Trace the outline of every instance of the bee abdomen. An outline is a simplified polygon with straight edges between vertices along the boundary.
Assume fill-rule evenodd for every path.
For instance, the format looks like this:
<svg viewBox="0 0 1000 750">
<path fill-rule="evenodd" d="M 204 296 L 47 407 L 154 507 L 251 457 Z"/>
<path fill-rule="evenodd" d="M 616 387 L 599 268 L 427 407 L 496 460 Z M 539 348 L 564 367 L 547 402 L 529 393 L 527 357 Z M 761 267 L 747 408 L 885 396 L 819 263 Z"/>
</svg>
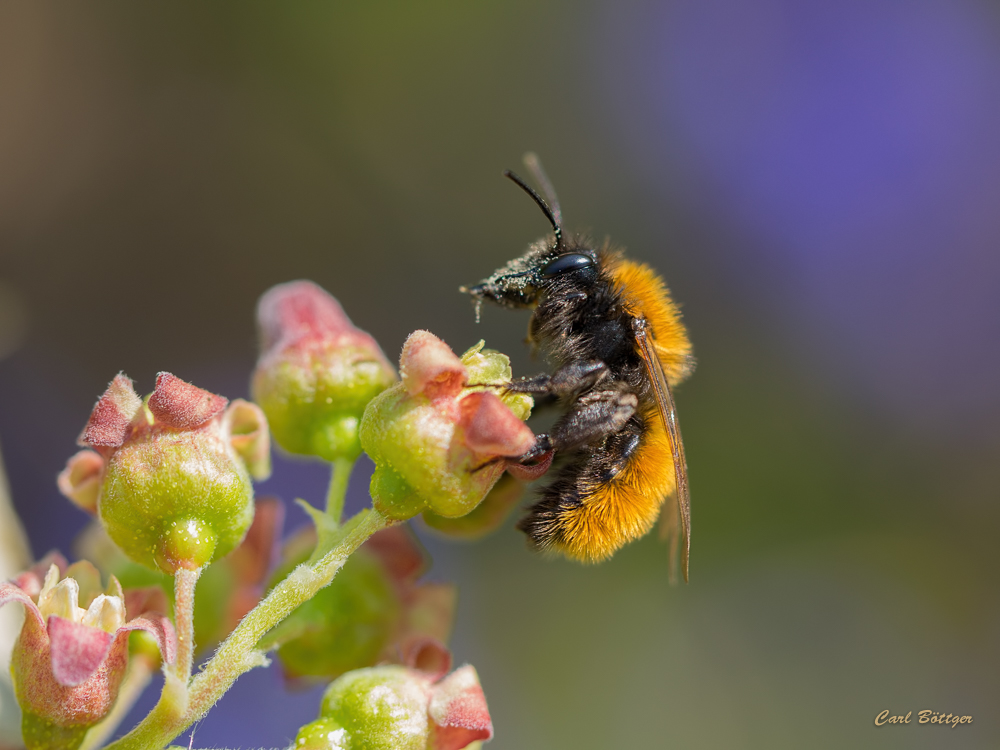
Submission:
<svg viewBox="0 0 1000 750">
<path fill-rule="evenodd" d="M 648 408 L 623 430 L 609 437 L 600 448 L 578 453 L 560 472 L 556 480 L 542 490 L 542 496 L 517 526 L 528 535 L 533 546 L 545 551 L 557 552 L 576 560 L 593 563 L 606 559 L 622 546 L 646 534 L 657 520 L 663 500 L 674 491 L 674 473 L 670 450 L 663 426 L 655 411 Z"/>
</svg>

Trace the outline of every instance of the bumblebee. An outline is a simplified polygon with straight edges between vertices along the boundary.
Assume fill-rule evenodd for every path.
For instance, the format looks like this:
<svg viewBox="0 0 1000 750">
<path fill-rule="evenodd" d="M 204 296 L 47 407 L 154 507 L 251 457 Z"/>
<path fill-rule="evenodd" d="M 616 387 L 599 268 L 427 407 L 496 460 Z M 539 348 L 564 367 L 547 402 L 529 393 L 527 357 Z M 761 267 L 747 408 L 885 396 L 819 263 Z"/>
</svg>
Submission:
<svg viewBox="0 0 1000 750">
<path fill-rule="evenodd" d="M 555 455 L 555 478 L 540 490 L 540 498 L 518 524 L 534 547 L 584 562 L 604 561 L 625 544 L 645 535 L 661 515 L 661 531 L 672 540 L 672 562 L 678 554 L 684 579 L 688 580 L 690 537 L 690 506 L 686 462 L 671 389 L 694 370 L 691 346 L 678 309 L 662 279 L 649 266 L 629 260 L 606 242 L 599 250 L 585 236 L 564 234 L 558 200 L 536 157 L 529 153 L 524 160 L 546 198 L 513 172 L 503 172 L 536 202 L 552 226 L 552 233 L 531 245 L 525 254 L 509 262 L 477 285 L 460 289 L 475 298 L 478 313 L 483 300 L 509 308 L 533 308 L 527 341 L 545 353 L 554 371 L 513 381 L 504 387 L 562 405 L 563 412 L 548 433 L 537 435 L 534 447 L 518 461 L 527 468 Z M 662 510 L 665 500 L 672 497 L 676 500 Z"/>
</svg>

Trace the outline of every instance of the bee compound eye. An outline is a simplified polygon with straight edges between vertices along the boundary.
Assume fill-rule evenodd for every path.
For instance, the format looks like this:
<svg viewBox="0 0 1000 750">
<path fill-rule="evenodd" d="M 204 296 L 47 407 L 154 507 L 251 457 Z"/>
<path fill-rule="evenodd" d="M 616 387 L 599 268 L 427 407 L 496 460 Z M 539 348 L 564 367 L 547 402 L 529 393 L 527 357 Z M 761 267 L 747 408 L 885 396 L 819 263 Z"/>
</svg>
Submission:
<svg viewBox="0 0 1000 750">
<path fill-rule="evenodd" d="M 586 268 L 593 266 L 595 262 L 591 256 L 580 253 L 563 254 L 551 261 L 542 268 L 541 273 L 541 277 L 545 279 L 549 279 L 561 274 Z"/>
</svg>

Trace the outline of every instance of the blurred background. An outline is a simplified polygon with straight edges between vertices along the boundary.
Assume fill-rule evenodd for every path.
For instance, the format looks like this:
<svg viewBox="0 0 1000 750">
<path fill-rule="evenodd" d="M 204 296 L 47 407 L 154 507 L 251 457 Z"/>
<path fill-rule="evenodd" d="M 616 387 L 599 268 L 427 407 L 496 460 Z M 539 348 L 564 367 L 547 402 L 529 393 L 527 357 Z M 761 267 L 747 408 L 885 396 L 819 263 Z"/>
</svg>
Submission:
<svg viewBox="0 0 1000 750">
<path fill-rule="evenodd" d="M 538 558 L 511 527 L 474 546 L 443 541 L 418 528 L 435 561 L 431 576 L 461 587 L 454 652 L 479 670 L 497 730 L 492 748 L 994 748 L 1000 745 L 1000 606 L 996 578 L 1000 560 L 1000 7 L 980 0 L 759 0 L 563 2 L 332 4 L 93 5 L 3 4 L 0 12 L 0 433 L 14 499 L 38 556 L 54 546 L 67 551 L 87 519 L 58 495 L 54 483 L 97 396 L 121 369 L 146 393 L 162 369 L 229 397 L 246 396 L 256 351 L 253 311 L 257 296 L 274 283 L 308 277 L 330 290 L 394 360 L 408 332 L 427 327 L 460 351 L 480 339 L 512 356 L 516 375 L 541 371 L 522 344 L 527 316 L 486 307 L 480 325 L 457 286 L 479 280 L 547 230 L 541 213 L 499 173 L 537 150 L 560 195 L 567 227 L 611 238 L 662 272 L 683 308 L 700 366 L 677 394 L 694 499 L 691 584 L 670 588 L 666 549 L 651 535 L 597 568 Z M 319 692 L 285 693 L 270 669 L 248 674 L 198 728 L 194 746 L 281 747 L 317 712 Z M 327 476 L 323 466 L 281 459 L 262 492 L 321 500 Z M 975 723 L 961 727 L 873 725 L 881 710 L 970 714 Z M 368 464 L 353 477 L 350 503 L 365 504 Z"/>
</svg>

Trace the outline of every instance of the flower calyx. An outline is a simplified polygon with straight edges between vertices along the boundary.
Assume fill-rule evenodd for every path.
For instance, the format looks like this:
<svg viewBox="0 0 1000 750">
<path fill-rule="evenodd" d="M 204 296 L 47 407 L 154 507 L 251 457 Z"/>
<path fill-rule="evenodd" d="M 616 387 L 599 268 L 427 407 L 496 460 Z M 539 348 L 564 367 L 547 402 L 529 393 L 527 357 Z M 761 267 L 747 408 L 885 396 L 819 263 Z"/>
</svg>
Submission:
<svg viewBox="0 0 1000 750">
<path fill-rule="evenodd" d="M 128 658 L 128 634 L 137 629 L 151 635 L 164 659 L 172 663 L 176 653 L 176 637 L 170 621 L 159 611 L 137 610 L 130 620 L 126 604 L 152 601 L 141 596 L 126 598 L 114 576 L 102 592 L 99 573 L 90 563 L 83 561 L 70 566 L 62 577 L 58 563 L 51 564 L 39 588 L 36 574 L 29 573 L 16 579 L 25 587 L 9 582 L 0 584 L 0 605 L 15 601 L 23 605 L 26 616 L 12 655 L 11 667 L 17 697 L 23 713 L 23 733 L 29 748 L 49 746 L 55 736 L 69 746 L 112 709 L 125 674 Z"/>
<path fill-rule="evenodd" d="M 442 341 L 428 331 L 416 331 L 406 341 L 399 361 L 403 381 L 372 400 L 360 425 L 362 445 L 376 465 L 370 487 L 375 508 L 391 519 L 404 520 L 426 509 L 449 519 L 464 516 L 478 505 L 512 460 L 528 451 L 534 445 L 534 435 L 524 423 L 531 411 L 532 397 L 502 389 L 511 379 L 510 361 L 504 354 L 483 348 L 483 341 L 459 357 Z"/>
<path fill-rule="evenodd" d="M 62 493 L 85 510 L 98 515 L 112 540 L 134 561 L 170 574 L 181 568 L 197 569 L 228 553 L 240 543 L 253 518 L 253 492 L 251 478 L 262 479 L 269 475 L 269 435 L 266 417 L 256 405 L 240 400 L 231 402 L 164 372 L 158 375 L 155 390 L 144 404 L 124 373 L 116 376 L 94 409 L 79 442 L 88 448 L 71 457 L 57 481 Z"/>
</svg>

